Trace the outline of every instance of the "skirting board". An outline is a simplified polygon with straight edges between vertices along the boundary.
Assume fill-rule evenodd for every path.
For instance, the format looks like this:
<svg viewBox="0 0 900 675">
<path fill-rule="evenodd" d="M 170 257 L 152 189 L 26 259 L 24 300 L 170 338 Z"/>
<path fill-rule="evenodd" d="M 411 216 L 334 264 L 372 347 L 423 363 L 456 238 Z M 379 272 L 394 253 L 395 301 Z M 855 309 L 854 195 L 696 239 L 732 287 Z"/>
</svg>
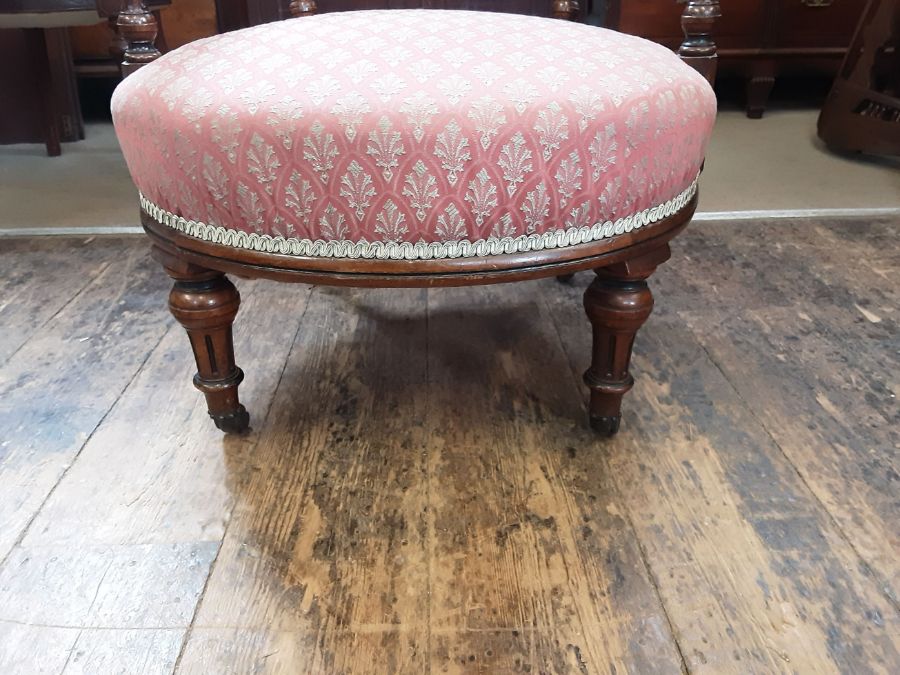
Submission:
<svg viewBox="0 0 900 675">
<path fill-rule="evenodd" d="M 857 218 L 874 218 L 900 216 L 900 207 L 887 207 L 885 208 L 829 209 L 803 209 L 769 210 L 702 212 L 696 213 L 692 219 L 694 223 L 736 220 L 742 221 L 772 219 Z M 105 226 L 85 227 L 69 226 L 65 227 L 15 228 L 0 228 L 0 237 L 31 236 L 84 236 L 107 235 L 127 235 L 143 233 L 143 227 L 136 226 Z"/>
</svg>

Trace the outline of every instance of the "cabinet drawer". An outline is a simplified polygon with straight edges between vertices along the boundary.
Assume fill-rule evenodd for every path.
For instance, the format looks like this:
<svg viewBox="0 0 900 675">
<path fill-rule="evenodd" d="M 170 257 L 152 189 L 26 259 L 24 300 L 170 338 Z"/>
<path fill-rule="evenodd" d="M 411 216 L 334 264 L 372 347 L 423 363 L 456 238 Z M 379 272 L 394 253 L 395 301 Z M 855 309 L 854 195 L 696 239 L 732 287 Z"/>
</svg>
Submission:
<svg viewBox="0 0 900 675">
<path fill-rule="evenodd" d="M 683 38 L 680 22 L 680 18 L 684 7 L 683 3 L 672 0 L 619 0 L 611 5 L 613 22 L 609 27 L 660 42 L 674 48 L 680 44 Z M 762 42 L 765 20 L 765 3 L 758 0 L 723 0 L 722 5 L 722 17 L 716 23 L 714 38 L 720 49 L 758 48 Z M 618 22 L 614 20 L 618 13 Z"/>
<path fill-rule="evenodd" d="M 866 0 L 779 0 L 776 46 L 780 48 L 826 48 L 831 47 L 844 48 L 848 47 L 856 26 L 866 5 Z"/>
</svg>

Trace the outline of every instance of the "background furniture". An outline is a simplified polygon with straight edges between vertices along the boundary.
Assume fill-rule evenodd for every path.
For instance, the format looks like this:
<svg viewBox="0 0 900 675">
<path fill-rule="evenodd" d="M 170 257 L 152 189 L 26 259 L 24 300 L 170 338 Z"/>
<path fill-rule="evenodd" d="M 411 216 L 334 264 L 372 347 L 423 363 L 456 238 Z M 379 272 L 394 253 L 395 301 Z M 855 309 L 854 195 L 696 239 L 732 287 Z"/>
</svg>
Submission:
<svg viewBox="0 0 900 675">
<path fill-rule="evenodd" d="M 865 5 L 864 0 L 731 0 L 726 3 L 716 36 L 721 72 L 747 77 L 747 115 L 753 118 L 761 118 L 776 77 L 787 74 L 822 74 L 833 77 L 846 53 L 854 31 Z M 672 0 L 593 0 L 587 10 L 592 18 L 611 28 L 657 41 L 675 49 L 681 41 L 681 33 L 677 18 L 671 11 Z"/>
<path fill-rule="evenodd" d="M 581 18 L 583 10 L 579 2 L 571 0 L 333 0 L 318 3 L 320 12 L 372 9 L 408 9 L 412 8 L 457 9 L 504 12 L 540 16 L 552 16 L 573 20 Z M 215 0 L 220 32 L 228 31 L 286 18 L 290 15 L 287 1 L 279 0 Z M 309 0 L 300 0 L 298 7 L 317 5 Z M 666 11 L 672 13 L 672 8 L 667 6 Z"/>
<path fill-rule="evenodd" d="M 0 143 L 45 142 L 49 156 L 58 156 L 61 152 L 60 143 L 83 139 L 84 131 L 68 29 L 72 26 L 89 25 L 115 18 L 122 6 L 123 0 L 10 0 L 0 5 L 0 89 L 7 101 L 15 101 L 15 105 L 4 105 L 0 110 Z M 151 10 L 169 4 L 170 0 L 152 0 Z M 114 57 L 116 62 L 121 60 L 121 49 Z"/>
<path fill-rule="evenodd" d="M 870 0 L 858 27 L 850 50 L 820 115 L 818 127 L 819 136 L 834 150 L 900 155 L 900 0 Z"/>
</svg>

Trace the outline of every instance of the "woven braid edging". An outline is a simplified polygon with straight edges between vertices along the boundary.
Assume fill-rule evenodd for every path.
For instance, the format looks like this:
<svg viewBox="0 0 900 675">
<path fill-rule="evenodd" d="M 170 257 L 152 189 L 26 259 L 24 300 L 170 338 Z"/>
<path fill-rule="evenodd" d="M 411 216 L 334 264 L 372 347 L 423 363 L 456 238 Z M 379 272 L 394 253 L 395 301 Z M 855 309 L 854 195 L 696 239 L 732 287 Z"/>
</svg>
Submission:
<svg viewBox="0 0 900 675">
<path fill-rule="evenodd" d="M 630 232 L 675 214 L 688 204 L 697 192 L 698 176 L 683 192 L 662 204 L 614 221 L 608 221 L 588 227 L 561 229 L 538 234 L 499 238 L 491 237 L 474 241 L 466 240 L 439 242 L 414 242 L 352 241 L 346 240 L 330 241 L 289 238 L 246 232 L 186 219 L 162 209 L 141 194 L 140 201 L 142 210 L 155 221 L 191 237 L 217 244 L 254 251 L 304 257 L 392 260 L 425 260 L 482 257 L 569 247 L 593 242 Z"/>
</svg>

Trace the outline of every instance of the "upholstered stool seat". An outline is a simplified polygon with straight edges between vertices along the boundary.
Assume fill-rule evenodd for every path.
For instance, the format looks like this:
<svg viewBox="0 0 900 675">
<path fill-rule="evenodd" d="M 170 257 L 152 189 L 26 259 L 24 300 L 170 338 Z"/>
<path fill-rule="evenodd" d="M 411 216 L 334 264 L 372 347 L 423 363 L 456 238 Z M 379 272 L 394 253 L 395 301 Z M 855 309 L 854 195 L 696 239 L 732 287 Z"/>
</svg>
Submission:
<svg viewBox="0 0 900 675">
<path fill-rule="evenodd" d="M 195 42 L 144 67 L 119 87 L 112 104 L 117 133 L 148 215 L 191 236 L 231 246 L 292 255 L 361 258 L 467 257 L 575 245 L 627 232 L 670 215 L 691 201 L 715 114 L 716 100 L 706 80 L 666 48 L 638 38 L 575 23 L 506 14 L 423 10 L 338 13 L 275 23 Z"/>
<path fill-rule="evenodd" d="M 717 108 L 709 81 L 715 69 L 715 49 L 708 32 L 719 11 L 716 0 L 687 0 L 682 18 L 687 38 L 678 57 L 665 48 L 638 38 L 571 22 L 495 13 L 425 10 L 364 11 L 308 16 L 200 40 L 158 58 L 152 46 L 153 25 L 134 17 L 125 67 L 133 73 L 116 90 L 112 104 L 115 127 L 131 173 L 141 194 L 142 220 L 157 258 L 176 281 L 168 304 L 188 332 L 199 369 L 194 384 L 204 392 L 215 424 L 227 431 L 244 431 L 250 420 L 236 393 L 244 375 L 235 363 L 231 334 L 241 297 L 224 273 L 305 283 L 389 287 L 471 285 L 556 276 L 564 280 L 581 269 L 597 273 L 583 300 L 593 329 L 593 356 L 584 380 L 591 390 L 590 419 L 596 429 L 613 434 L 619 427 L 621 399 L 634 383 L 628 370 L 634 337 L 654 306 L 646 280 L 670 254 L 668 242 L 686 226 L 697 203 L 697 182 Z M 548 0 L 556 16 L 574 18 L 578 5 L 567 0 Z M 291 12 L 314 14 L 316 2 L 293 0 Z"/>
</svg>

